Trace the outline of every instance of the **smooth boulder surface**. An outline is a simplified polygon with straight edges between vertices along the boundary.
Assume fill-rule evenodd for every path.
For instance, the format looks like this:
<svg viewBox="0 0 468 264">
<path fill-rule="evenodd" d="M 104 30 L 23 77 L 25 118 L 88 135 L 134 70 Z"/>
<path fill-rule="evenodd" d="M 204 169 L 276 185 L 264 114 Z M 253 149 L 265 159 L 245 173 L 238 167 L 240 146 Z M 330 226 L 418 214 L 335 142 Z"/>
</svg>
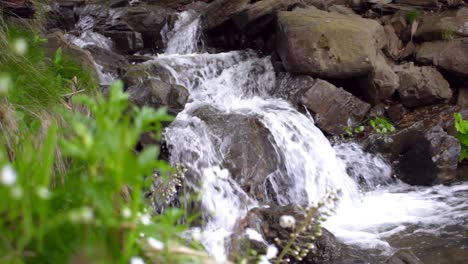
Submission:
<svg viewBox="0 0 468 264">
<path fill-rule="evenodd" d="M 464 78 L 468 77 L 468 38 L 463 38 L 450 41 L 425 42 L 419 47 L 415 55 L 416 61 L 422 64 L 432 64 L 452 74 L 460 76 Z"/>
<path fill-rule="evenodd" d="M 302 90 L 304 92 L 300 95 L 299 104 L 304 106 L 312 112 L 317 126 L 324 131 L 333 135 L 338 135 L 343 134 L 347 126 L 355 126 L 361 122 L 369 110 L 370 109 L 370 105 L 364 102 L 343 89 L 335 87 L 334 85 L 326 81 L 318 79 L 312 83 L 312 78 L 308 77 L 306 78 L 310 78 L 306 88 Z"/>
<path fill-rule="evenodd" d="M 355 15 L 350 16 L 322 11 L 312 7 L 305 9 L 296 9 L 292 11 L 283 11 L 278 13 L 277 38 L 277 51 L 280 56 L 287 71 L 296 74 L 305 74 L 321 78 L 333 78 L 340 79 L 368 75 L 373 71 L 378 52 L 386 42 L 383 28 L 376 20 L 365 19 Z"/>
<path fill-rule="evenodd" d="M 243 190 L 257 198 L 260 201 L 267 201 L 267 176 L 278 171 L 285 171 L 282 160 L 275 147 L 274 139 L 270 132 L 259 119 L 251 115 L 245 115 L 234 113 L 223 113 L 211 107 L 201 107 L 194 112 L 194 115 L 203 120 L 208 127 L 213 137 L 213 139 L 223 158 L 223 164 L 231 173 L 234 180 L 239 183 Z"/>
<path fill-rule="evenodd" d="M 263 243 L 250 238 L 245 233 L 246 229 L 251 229 L 261 235 L 262 235 L 268 244 L 275 244 L 275 238 L 285 241 L 289 240 L 290 236 L 293 231 L 289 228 L 284 228 L 280 226 L 280 217 L 286 215 L 294 217 L 298 226 L 304 219 L 305 210 L 295 206 L 274 206 L 259 208 L 255 208 L 249 211 L 243 219 L 239 220 L 235 229 L 234 233 L 231 237 L 230 255 L 233 260 L 237 256 L 246 256 L 249 244 L 260 253 L 264 253 L 267 244 Z M 291 263 L 328 263 L 342 258 L 342 244 L 338 241 L 334 235 L 327 230 L 323 228 L 320 236 L 316 236 L 315 227 L 310 230 L 305 231 L 298 240 L 300 244 L 304 245 L 311 242 L 316 248 L 310 251 L 301 261 L 297 261 L 293 256 L 286 255 L 290 259 Z M 280 253 L 283 249 L 276 244 Z M 311 236 L 317 237 L 311 240 Z"/>
<path fill-rule="evenodd" d="M 423 15 L 420 22 L 417 30 L 414 36 L 417 39 L 425 41 L 438 40 L 450 40 L 454 38 L 461 37 L 468 37 L 468 25 L 466 24 L 468 20 L 468 8 L 462 8 L 459 10 L 449 10 L 442 13 L 436 14 L 427 14 Z"/>
<path fill-rule="evenodd" d="M 439 71 L 433 67 L 425 66 L 419 67 L 412 64 L 407 64 L 396 67 L 395 68 L 400 80 L 400 86 L 398 90 L 402 104 L 407 107 L 413 107 L 433 104 L 437 103 L 446 102 L 452 98 L 453 93 L 448 82 L 447 82 Z"/>
<path fill-rule="evenodd" d="M 189 94 L 186 88 L 182 86 L 170 84 L 156 79 L 148 79 L 141 83 L 130 87 L 127 90 L 130 96 L 131 101 L 138 106 L 149 106 L 154 108 L 167 107 L 169 114 L 176 115 L 183 110 L 188 99 Z"/>
<path fill-rule="evenodd" d="M 423 264 L 423 263 L 412 251 L 408 250 L 400 250 L 397 252 L 385 261 L 385 264 Z"/>
</svg>

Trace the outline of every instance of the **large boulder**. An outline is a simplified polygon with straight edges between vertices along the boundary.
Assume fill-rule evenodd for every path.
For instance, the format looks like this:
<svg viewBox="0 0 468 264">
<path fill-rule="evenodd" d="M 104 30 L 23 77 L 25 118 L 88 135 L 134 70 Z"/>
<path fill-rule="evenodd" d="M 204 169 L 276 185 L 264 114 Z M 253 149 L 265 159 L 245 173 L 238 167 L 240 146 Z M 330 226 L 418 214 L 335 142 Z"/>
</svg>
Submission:
<svg viewBox="0 0 468 264">
<path fill-rule="evenodd" d="M 281 252 L 282 248 L 289 239 L 293 230 L 289 228 L 280 227 L 280 218 L 285 215 L 294 217 L 298 225 L 305 219 L 305 210 L 296 206 L 269 206 L 271 207 L 255 208 L 250 210 L 244 218 L 238 221 L 234 234 L 231 237 L 230 255 L 232 260 L 237 256 L 247 255 L 248 245 L 252 245 L 259 254 L 264 254 L 267 244 L 273 244 L 278 248 L 278 252 Z M 299 245 L 303 248 L 311 242 L 314 246 L 314 250 L 310 250 L 305 257 L 301 261 L 297 261 L 292 255 L 288 254 L 285 257 L 290 259 L 290 263 L 326 263 L 340 259 L 342 252 L 342 246 L 332 233 L 322 227 L 321 231 L 321 235 L 317 235 L 315 224 L 312 228 L 308 228 L 297 240 L 295 246 Z M 251 231 L 255 232 L 264 238 L 263 243 L 250 237 L 246 233 L 247 228 Z M 278 239 L 284 243 L 279 244 L 274 241 Z"/>
<path fill-rule="evenodd" d="M 350 16 L 322 11 L 314 8 L 296 9 L 292 11 L 283 11 L 278 13 L 277 38 L 277 51 L 283 62 L 285 69 L 291 73 L 312 75 L 313 77 L 342 79 L 367 75 L 373 72 L 378 52 L 386 43 L 383 27 L 376 20 L 364 19 L 355 15 Z"/>
<path fill-rule="evenodd" d="M 280 85 L 288 88 L 279 88 L 279 92 L 287 95 L 288 99 L 299 108 L 305 107 L 312 112 L 316 125 L 321 129 L 329 134 L 336 135 L 343 134 L 347 126 L 354 126 L 360 123 L 370 108 L 370 105 L 362 101 L 348 92 L 341 88 L 336 87 L 332 84 L 326 81 L 318 79 L 316 80 L 307 76 L 299 76 L 295 77 L 289 77 Z"/>
<path fill-rule="evenodd" d="M 432 64 L 448 72 L 461 77 L 464 78 L 468 77 L 468 38 L 463 38 L 450 41 L 425 42 L 419 47 L 416 53 L 416 61 L 422 64 Z"/>
<path fill-rule="evenodd" d="M 176 115 L 183 110 L 188 99 L 189 94 L 186 88 L 182 86 L 167 83 L 154 79 L 148 79 L 139 84 L 129 87 L 127 90 L 130 96 L 130 100 L 135 104 L 139 106 L 148 106 L 156 108 L 167 107 L 169 114 Z"/>
<path fill-rule="evenodd" d="M 400 80 L 400 86 L 398 90 L 402 104 L 407 107 L 413 107 L 433 104 L 437 103 L 446 102 L 451 99 L 453 93 L 448 82 L 444 78 L 434 67 L 425 66 L 419 67 L 411 63 L 395 67 L 395 68 Z"/>
<path fill-rule="evenodd" d="M 116 49 L 125 54 L 131 54 L 136 52 L 140 50 L 144 47 L 143 40 L 141 33 L 132 31 L 127 31 L 111 30 L 109 31 L 104 31 L 103 34 L 111 39 L 115 45 Z"/>
<path fill-rule="evenodd" d="M 421 19 L 417 30 L 414 35 L 415 38 L 421 40 L 425 41 L 436 40 L 450 40 L 454 38 L 461 37 L 468 37 L 468 27 L 466 23 L 468 20 L 468 8 L 463 8 L 459 10 L 450 10 L 442 13 L 432 14 L 424 14 Z"/>
<path fill-rule="evenodd" d="M 373 72 L 367 76 L 359 79 L 359 94 L 369 101 L 373 103 L 385 102 L 391 100 L 395 92 L 399 86 L 400 82 L 399 76 L 395 73 L 391 66 L 387 62 L 385 57 L 383 54 L 379 54 L 376 59 Z"/>
<path fill-rule="evenodd" d="M 145 48 L 154 50 L 163 47 L 163 41 L 161 36 L 161 32 L 164 27 L 174 15 L 174 11 L 168 9 L 157 5 L 141 5 L 139 6 L 123 7 L 112 9 L 104 27 L 104 30 L 120 30 L 131 31 L 141 34 L 142 44 Z"/>
<path fill-rule="evenodd" d="M 62 49 L 63 53 L 74 59 L 77 62 L 85 69 L 90 70 L 92 75 L 95 79 L 99 79 L 100 75 L 100 72 L 94 59 L 90 52 L 75 45 L 68 41 L 64 35 L 62 31 L 57 30 L 52 32 L 46 36 L 47 42 L 45 46 L 48 55 L 52 57 L 53 55 L 59 48 Z"/>
<path fill-rule="evenodd" d="M 192 114 L 204 121 L 210 131 L 216 146 L 223 158 L 223 164 L 230 172 L 232 177 L 242 188 L 246 192 L 254 196 L 260 201 L 264 201 L 268 200 L 266 186 L 267 176 L 278 171 L 284 171 L 285 170 L 280 156 L 275 148 L 274 139 L 270 132 L 257 117 L 250 115 L 246 115 L 235 113 L 223 113 L 213 108 L 205 106 L 198 109 Z"/>
</svg>

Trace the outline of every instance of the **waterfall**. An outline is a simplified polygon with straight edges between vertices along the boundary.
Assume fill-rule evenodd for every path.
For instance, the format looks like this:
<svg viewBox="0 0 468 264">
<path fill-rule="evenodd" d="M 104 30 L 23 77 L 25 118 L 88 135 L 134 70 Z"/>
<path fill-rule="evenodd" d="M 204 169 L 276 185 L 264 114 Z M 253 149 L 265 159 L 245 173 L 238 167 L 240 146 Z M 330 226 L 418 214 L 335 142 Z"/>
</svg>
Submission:
<svg viewBox="0 0 468 264">
<path fill-rule="evenodd" d="M 342 144 L 333 147 L 320 130 L 315 126 L 312 118 L 299 112 L 285 100 L 269 96 L 275 85 L 275 74 L 269 57 L 261 57 L 253 51 L 234 51 L 215 54 L 203 53 L 199 47 L 201 30 L 198 16 L 191 12 L 183 12 L 171 31 L 167 28 L 163 33 L 166 38 L 167 50 L 146 63 L 157 65 L 169 73 L 171 82 L 185 86 L 190 92 L 189 102 L 173 123 L 165 132 L 165 138 L 170 149 L 171 163 L 184 163 L 194 176 L 188 184 L 201 193 L 201 204 L 207 222 L 204 227 L 204 244 L 208 251 L 221 261 L 225 260 L 225 240 L 232 232 L 236 221 L 244 216 L 250 209 L 262 204 L 243 189 L 232 177 L 232 172 L 223 165 L 224 154 L 215 141 L 213 133 L 205 122 L 195 115 L 197 109 L 208 106 L 223 114 L 233 114 L 257 118 L 271 134 L 275 151 L 279 158 L 278 169 L 266 178 L 274 193 L 275 199 L 280 205 L 293 204 L 314 204 L 321 200 L 327 189 L 340 190 L 340 203 L 336 214 L 325 223 L 326 227 L 345 243 L 371 248 L 379 247 L 387 253 L 391 252 L 391 247 L 384 239 L 414 224 L 420 224 L 428 229 L 435 224 L 467 224 L 464 218 L 468 209 L 466 204 L 468 185 L 438 186 L 431 188 L 417 188 L 392 180 L 390 167 L 378 156 L 367 154 L 357 144 Z M 244 144 L 244 142 L 222 142 L 222 144 Z M 441 194 L 447 195 L 451 199 L 443 200 Z"/>
</svg>

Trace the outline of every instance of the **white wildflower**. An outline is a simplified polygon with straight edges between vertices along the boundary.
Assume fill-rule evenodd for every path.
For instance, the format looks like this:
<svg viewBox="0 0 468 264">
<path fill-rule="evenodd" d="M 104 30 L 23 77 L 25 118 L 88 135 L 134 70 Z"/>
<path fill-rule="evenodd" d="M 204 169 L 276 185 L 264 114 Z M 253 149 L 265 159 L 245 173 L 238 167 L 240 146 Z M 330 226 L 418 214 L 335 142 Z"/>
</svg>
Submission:
<svg viewBox="0 0 468 264">
<path fill-rule="evenodd" d="M 49 199 L 51 195 L 49 190 L 45 187 L 39 187 L 37 190 L 37 194 L 40 198 L 45 199 Z"/>
<path fill-rule="evenodd" d="M 249 228 L 246 229 L 246 234 L 249 239 L 252 240 L 258 241 L 260 242 L 264 242 L 264 239 L 261 234 L 256 231 L 256 230 Z"/>
<path fill-rule="evenodd" d="M 277 254 L 278 254 L 278 250 L 276 246 L 272 245 L 269 245 L 267 249 L 267 251 L 266 255 L 267 259 L 272 259 L 276 258 Z"/>
<path fill-rule="evenodd" d="M 19 186 L 14 186 L 11 190 L 11 195 L 14 199 L 18 199 L 17 200 L 23 197 L 23 189 Z"/>
<path fill-rule="evenodd" d="M 82 222 L 87 223 L 91 223 L 94 218 L 94 214 L 92 209 L 88 207 L 82 207 L 80 211 L 80 217 Z"/>
<path fill-rule="evenodd" d="M 0 73 L 0 95 L 4 95 L 7 94 L 12 85 L 12 81 L 11 77 L 7 74 L 3 73 Z"/>
<path fill-rule="evenodd" d="M 20 38 L 13 40 L 12 45 L 12 46 L 15 53 L 21 56 L 25 55 L 28 49 L 28 44 L 26 40 L 22 38 Z"/>
<path fill-rule="evenodd" d="M 130 264 L 145 264 L 144 260 L 140 257 L 132 257 L 130 260 Z"/>
<path fill-rule="evenodd" d="M 295 218 L 292 216 L 288 215 L 284 215 L 280 217 L 280 221 L 279 222 L 281 227 L 284 228 L 291 228 L 295 226 Z"/>
<path fill-rule="evenodd" d="M 132 214 L 132 212 L 128 207 L 124 207 L 122 210 L 122 214 L 123 218 L 127 219 L 131 218 Z"/>
<path fill-rule="evenodd" d="M 203 236 L 202 233 L 201 229 L 197 227 L 196 227 L 191 230 L 191 236 L 192 240 L 197 241 L 201 241 Z"/>
<path fill-rule="evenodd" d="M 271 264 L 268 258 L 266 257 L 268 256 L 262 255 L 261 255 L 258 262 L 256 263 L 261 264 Z"/>
<path fill-rule="evenodd" d="M 146 214 L 141 214 L 140 217 L 140 222 L 144 225 L 149 225 L 151 222 L 151 216 L 149 214 L 145 213 Z"/>
<path fill-rule="evenodd" d="M 164 249 L 164 243 L 154 238 L 151 237 L 147 239 L 148 245 L 154 249 L 159 251 Z"/>
<path fill-rule="evenodd" d="M 11 186 L 15 184 L 17 179 L 17 175 L 12 166 L 8 164 L 6 166 L 5 164 L 1 170 L 0 177 L 0 183 L 6 186 Z"/>
</svg>

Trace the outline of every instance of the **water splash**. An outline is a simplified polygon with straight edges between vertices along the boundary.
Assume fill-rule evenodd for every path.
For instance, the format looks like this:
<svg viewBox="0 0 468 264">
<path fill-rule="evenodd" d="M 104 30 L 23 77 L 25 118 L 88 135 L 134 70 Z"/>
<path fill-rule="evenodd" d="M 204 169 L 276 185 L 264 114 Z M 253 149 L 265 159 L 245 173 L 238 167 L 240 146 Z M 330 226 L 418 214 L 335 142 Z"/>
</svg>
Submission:
<svg viewBox="0 0 468 264">
<path fill-rule="evenodd" d="M 186 12 L 181 14 L 173 30 L 166 30 L 168 48 L 165 54 L 159 55 L 147 63 L 158 65 L 170 77 L 170 81 L 187 87 L 190 92 L 189 102 L 170 127 L 166 130 L 165 137 L 171 152 L 171 163 L 183 162 L 194 177 L 189 184 L 202 194 L 201 202 L 207 223 L 204 227 L 204 246 L 221 261 L 225 259 L 226 238 L 232 233 L 236 220 L 241 218 L 252 208 L 261 204 L 243 190 L 232 178 L 231 172 L 223 166 L 224 155 L 212 140 L 216 136 L 204 122 L 192 113 L 200 107 L 209 105 L 221 113 L 251 116 L 259 120 L 271 133 L 275 150 L 280 158 L 278 169 L 266 178 L 274 193 L 276 204 L 313 204 L 321 200 L 328 189 L 341 190 L 341 200 L 336 214 L 326 222 L 326 227 L 338 237 L 347 243 L 367 248 L 380 248 L 385 254 L 393 251 L 385 239 L 394 234 L 405 231 L 409 225 L 420 225 L 425 231 L 430 232 L 430 227 L 445 224 L 466 224 L 464 217 L 468 211 L 466 203 L 468 184 L 449 187 L 441 186 L 430 188 L 414 188 L 392 179 L 390 167 L 378 156 L 367 154 L 357 144 L 343 144 L 333 147 L 314 123 L 311 117 L 300 113 L 285 100 L 269 96 L 274 91 L 276 79 L 269 57 L 259 57 L 254 51 L 237 51 L 215 54 L 197 53 L 200 34 L 198 17 L 194 13 Z M 267 197 L 271 200 L 261 202 L 273 202 L 273 197 Z"/>
</svg>

